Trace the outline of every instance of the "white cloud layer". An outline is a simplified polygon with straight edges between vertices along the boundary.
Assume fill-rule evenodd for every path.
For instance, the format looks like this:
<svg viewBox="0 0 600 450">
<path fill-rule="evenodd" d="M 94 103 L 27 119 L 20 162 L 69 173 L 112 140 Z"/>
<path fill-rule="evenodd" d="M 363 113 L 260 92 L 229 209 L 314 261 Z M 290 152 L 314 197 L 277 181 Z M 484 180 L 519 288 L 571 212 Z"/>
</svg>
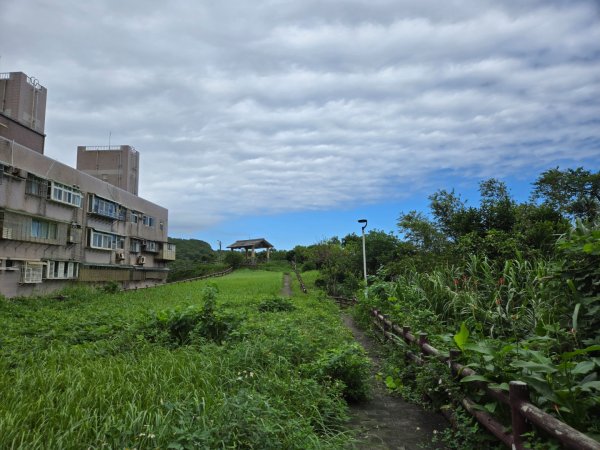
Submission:
<svg viewBox="0 0 600 450">
<path fill-rule="evenodd" d="M 47 155 L 73 164 L 76 145 L 104 145 L 111 130 L 113 143 L 133 144 L 142 154 L 141 195 L 169 208 L 172 234 L 188 233 L 212 226 L 231 216 L 330 208 L 398 197 L 428 185 L 441 171 L 456 176 L 503 176 L 540 171 L 558 163 L 592 162 L 600 166 L 600 10 L 596 1 L 424 1 L 374 0 L 292 2 L 277 0 L 251 2 L 228 0 L 218 2 L 156 1 L 4 0 L 0 13 L 0 71 L 23 71 L 39 79 L 49 90 L 47 118 Z"/>
</svg>

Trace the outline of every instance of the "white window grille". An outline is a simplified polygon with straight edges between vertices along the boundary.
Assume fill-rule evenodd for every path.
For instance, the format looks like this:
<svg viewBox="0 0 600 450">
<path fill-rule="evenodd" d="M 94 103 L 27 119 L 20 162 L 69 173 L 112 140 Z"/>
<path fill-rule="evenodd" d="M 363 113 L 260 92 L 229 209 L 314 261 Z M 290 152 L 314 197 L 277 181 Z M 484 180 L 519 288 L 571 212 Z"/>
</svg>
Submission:
<svg viewBox="0 0 600 450">
<path fill-rule="evenodd" d="M 90 230 L 89 247 L 97 249 L 103 249 L 107 250 L 122 249 L 124 248 L 124 237 L 108 233 L 99 232 L 94 230 Z"/>
<path fill-rule="evenodd" d="M 110 218 L 124 220 L 126 210 L 119 205 L 118 203 L 107 200 L 96 196 L 92 196 L 90 203 L 90 212 Z"/>
<path fill-rule="evenodd" d="M 83 195 L 78 189 L 58 183 L 53 181 L 51 182 L 50 197 L 51 200 L 65 204 L 77 207 L 81 207 Z"/>
<path fill-rule="evenodd" d="M 43 269 L 44 264 L 40 262 L 24 262 L 21 268 L 21 283 L 27 284 L 42 283 L 42 279 Z"/>
<path fill-rule="evenodd" d="M 73 279 L 77 278 L 79 265 L 77 262 L 61 261 L 48 261 L 46 276 L 47 279 Z"/>
</svg>

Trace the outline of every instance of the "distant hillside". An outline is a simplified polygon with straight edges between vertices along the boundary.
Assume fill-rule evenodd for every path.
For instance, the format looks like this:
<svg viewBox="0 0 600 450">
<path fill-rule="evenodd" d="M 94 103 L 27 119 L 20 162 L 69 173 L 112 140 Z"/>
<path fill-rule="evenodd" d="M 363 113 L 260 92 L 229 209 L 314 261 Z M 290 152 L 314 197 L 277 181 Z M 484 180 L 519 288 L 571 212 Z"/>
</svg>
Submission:
<svg viewBox="0 0 600 450">
<path fill-rule="evenodd" d="M 168 242 L 176 244 L 176 256 L 178 261 L 190 261 L 196 263 L 214 261 L 215 253 L 207 242 L 195 239 L 182 239 L 169 237 Z"/>
</svg>

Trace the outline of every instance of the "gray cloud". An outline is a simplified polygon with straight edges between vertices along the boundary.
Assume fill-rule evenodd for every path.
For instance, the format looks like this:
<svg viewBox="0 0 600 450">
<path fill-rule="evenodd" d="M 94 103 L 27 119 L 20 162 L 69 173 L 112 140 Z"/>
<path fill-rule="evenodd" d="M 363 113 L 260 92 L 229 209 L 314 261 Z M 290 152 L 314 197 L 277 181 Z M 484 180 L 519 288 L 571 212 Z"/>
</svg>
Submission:
<svg viewBox="0 0 600 450">
<path fill-rule="evenodd" d="M 113 143 L 129 143 L 140 149 L 142 160 L 142 194 L 171 209 L 171 231 L 182 232 L 213 226 L 230 216 L 328 208 L 399 198 L 427 186 L 429 177 L 440 171 L 468 177 L 499 176 L 543 169 L 559 161 L 600 163 L 600 16 L 596 1 L 476 1 L 420 2 L 391 0 L 286 2 L 279 0 L 248 2 L 229 0 L 220 2 L 96 1 L 6 0 L 0 15 L 0 71 L 22 70 L 38 78 L 49 90 L 47 125 L 47 155 L 74 164 L 76 146 L 106 144 L 110 130 Z"/>
</svg>

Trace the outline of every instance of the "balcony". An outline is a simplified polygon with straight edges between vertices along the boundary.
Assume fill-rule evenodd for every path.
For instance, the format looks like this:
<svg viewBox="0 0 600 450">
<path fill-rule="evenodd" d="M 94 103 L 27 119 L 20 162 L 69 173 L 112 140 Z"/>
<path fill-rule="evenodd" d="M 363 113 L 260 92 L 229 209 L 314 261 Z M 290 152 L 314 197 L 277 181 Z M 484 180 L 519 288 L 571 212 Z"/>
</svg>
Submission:
<svg viewBox="0 0 600 450">
<path fill-rule="evenodd" d="M 158 259 L 166 260 L 171 261 L 176 259 L 176 246 L 175 244 L 167 243 L 163 243 L 161 250 L 159 253 Z"/>
</svg>

